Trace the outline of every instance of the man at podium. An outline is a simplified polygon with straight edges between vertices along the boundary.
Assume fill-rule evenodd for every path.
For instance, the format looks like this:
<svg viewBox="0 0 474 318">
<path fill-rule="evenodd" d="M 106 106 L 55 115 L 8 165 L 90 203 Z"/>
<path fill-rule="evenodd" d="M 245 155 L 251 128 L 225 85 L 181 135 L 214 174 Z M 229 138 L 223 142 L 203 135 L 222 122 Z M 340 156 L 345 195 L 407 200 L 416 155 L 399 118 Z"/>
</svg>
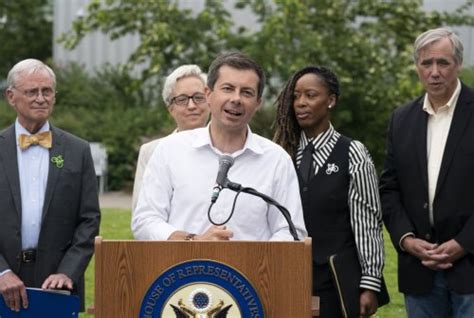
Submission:
<svg viewBox="0 0 474 318">
<path fill-rule="evenodd" d="M 212 192 L 215 187 L 220 158 L 225 154 L 231 156 L 234 162 L 228 173 L 228 179 L 247 187 L 251 187 L 275 199 L 289 211 L 300 239 L 307 235 L 304 224 L 297 177 L 290 157 L 283 149 L 269 140 L 255 134 L 250 129 L 248 125 L 255 111 L 259 108 L 264 87 L 265 76 L 261 68 L 254 60 L 243 54 L 234 52 L 223 54 L 217 57 L 210 66 L 205 94 L 210 108 L 211 120 L 207 127 L 182 132 L 163 138 L 149 161 L 144 174 L 144 180 L 131 226 L 136 240 L 292 240 L 287 222 L 278 209 L 269 205 L 259 198 L 245 193 L 237 193 L 225 188 L 221 190 L 215 204 L 211 205 Z"/>
</svg>

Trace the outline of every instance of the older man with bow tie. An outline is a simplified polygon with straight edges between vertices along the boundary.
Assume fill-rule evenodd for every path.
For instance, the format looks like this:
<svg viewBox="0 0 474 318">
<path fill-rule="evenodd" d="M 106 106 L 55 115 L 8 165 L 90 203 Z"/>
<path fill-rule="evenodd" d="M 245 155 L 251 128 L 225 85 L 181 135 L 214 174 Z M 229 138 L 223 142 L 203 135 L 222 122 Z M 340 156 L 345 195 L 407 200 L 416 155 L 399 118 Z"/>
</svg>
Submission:
<svg viewBox="0 0 474 318">
<path fill-rule="evenodd" d="M 93 252 L 93 241 L 99 230 L 100 214 L 98 201 L 96 179 L 89 144 L 85 141 L 51 125 L 48 120 L 54 108 L 56 91 L 56 80 L 54 72 L 42 62 L 34 59 L 27 59 L 16 64 L 10 71 L 7 78 L 6 99 L 18 115 L 14 124 L 0 132 L 0 220 L 0 293 L 8 307 L 15 311 L 28 307 L 27 287 L 40 287 L 46 289 L 67 289 L 80 296 L 84 307 L 84 281 L 83 276 Z"/>
</svg>

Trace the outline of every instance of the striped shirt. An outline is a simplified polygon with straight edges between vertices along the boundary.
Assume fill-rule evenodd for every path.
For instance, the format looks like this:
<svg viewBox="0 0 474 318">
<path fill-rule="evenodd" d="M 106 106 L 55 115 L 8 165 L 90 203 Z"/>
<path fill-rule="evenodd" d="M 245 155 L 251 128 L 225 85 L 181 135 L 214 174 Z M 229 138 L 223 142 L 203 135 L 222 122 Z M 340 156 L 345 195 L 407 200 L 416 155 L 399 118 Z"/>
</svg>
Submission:
<svg viewBox="0 0 474 318">
<path fill-rule="evenodd" d="M 375 168 L 369 153 L 363 144 L 358 141 L 352 141 L 349 148 L 349 167 L 350 181 L 348 198 L 351 226 L 353 231 L 361 265 L 362 273 L 360 288 L 373 290 L 378 292 L 381 288 L 381 279 L 384 262 L 384 250 L 382 232 L 382 218 L 378 187 L 378 181 Z M 313 139 L 308 139 L 302 131 L 296 158 L 296 163 L 299 168 L 303 151 L 308 143 L 312 142 L 314 146 L 313 162 L 315 176 L 324 165 L 341 135 L 330 124 L 330 128 Z"/>
</svg>

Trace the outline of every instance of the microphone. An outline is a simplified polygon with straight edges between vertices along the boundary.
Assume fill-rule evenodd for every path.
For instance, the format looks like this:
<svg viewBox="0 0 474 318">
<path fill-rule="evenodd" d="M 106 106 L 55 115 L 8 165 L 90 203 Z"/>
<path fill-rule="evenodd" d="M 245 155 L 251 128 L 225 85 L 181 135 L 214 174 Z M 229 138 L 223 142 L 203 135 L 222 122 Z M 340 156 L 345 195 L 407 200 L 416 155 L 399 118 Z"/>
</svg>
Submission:
<svg viewBox="0 0 474 318">
<path fill-rule="evenodd" d="M 219 195 L 221 190 L 226 187 L 227 187 L 228 182 L 227 175 L 230 168 L 233 164 L 234 163 L 234 159 L 232 156 L 228 155 L 222 155 L 219 160 L 219 166 L 217 175 L 216 179 L 216 183 L 213 189 L 211 200 L 212 203 L 215 203 Z"/>
<path fill-rule="evenodd" d="M 234 163 L 234 158 L 227 154 L 220 156 L 219 162 L 219 166 L 215 185 L 212 192 L 211 203 L 208 210 L 208 217 L 210 222 L 215 225 L 223 225 L 227 223 L 233 215 L 237 196 L 242 192 L 259 197 L 269 204 L 274 205 L 282 214 L 289 226 L 289 231 L 295 241 L 299 240 L 295 227 L 291 219 L 291 216 L 289 212 L 285 207 L 281 205 L 275 200 L 269 196 L 259 192 L 251 187 L 244 187 L 240 184 L 232 182 L 227 178 L 228 171 Z M 228 188 L 231 190 L 238 192 L 235 198 L 231 213 L 227 219 L 227 220 L 221 223 L 215 223 L 211 217 L 211 208 L 218 198 L 220 193 L 224 188 Z"/>
</svg>

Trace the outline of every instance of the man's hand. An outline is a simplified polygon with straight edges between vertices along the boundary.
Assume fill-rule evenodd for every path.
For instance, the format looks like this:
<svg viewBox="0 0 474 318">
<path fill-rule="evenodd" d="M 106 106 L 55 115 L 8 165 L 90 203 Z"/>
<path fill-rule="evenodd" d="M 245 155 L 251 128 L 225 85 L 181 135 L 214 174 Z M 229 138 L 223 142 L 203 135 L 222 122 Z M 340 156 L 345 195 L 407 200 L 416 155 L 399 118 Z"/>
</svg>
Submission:
<svg viewBox="0 0 474 318">
<path fill-rule="evenodd" d="M 431 259 L 431 252 L 439 246 L 436 244 L 430 243 L 424 240 L 410 236 L 406 236 L 401 243 L 404 250 L 410 254 L 416 257 L 422 261 Z"/>
<path fill-rule="evenodd" d="M 203 240 L 207 241 L 224 240 L 229 240 L 233 237 L 233 233 L 230 229 L 229 231 L 226 226 L 215 226 L 213 225 L 207 229 L 204 233 L 194 236 L 191 240 Z M 184 231 L 174 231 L 167 240 L 185 240 L 189 233 Z"/>
<path fill-rule="evenodd" d="M 363 290 L 360 295 L 360 317 L 368 317 L 376 313 L 378 307 L 378 303 L 376 295 L 376 292 L 369 290 Z"/>
<path fill-rule="evenodd" d="M 459 245 L 459 243 L 452 239 L 440 245 L 431 243 L 414 237 L 408 236 L 402 242 L 402 246 L 407 252 L 421 260 L 423 265 L 433 270 L 444 270 L 452 267 L 454 262 L 465 255 L 467 255 L 463 247 Z"/>
<path fill-rule="evenodd" d="M 434 249 L 428 252 L 430 259 L 422 261 L 422 264 L 432 269 L 437 270 L 441 270 L 449 268 L 453 266 L 454 262 L 466 255 L 466 252 L 462 246 L 458 242 L 452 239 L 443 243 Z"/>
<path fill-rule="evenodd" d="M 446 262 L 447 256 L 446 254 L 436 253 L 433 252 L 440 246 L 412 236 L 406 236 L 401 243 L 404 250 L 410 254 L 416 257 L 421 261 L 423 265 L 433 270 L 446 269 L 453 265 L 450 263 Z"/>
<path fill-rule="evenodd" d="M 202 234 L 198 235 L 194 237 L 194 240 L 231 240 L 229 239 L 233 237 L 233 233 L 230 229 L 229 231 L 226 226 L 216 226 L 212 225 L 207 231 Z"/>
<path fill-rule="evenodd" d="M 24 309 L 28 308 L 28 300 L 25 286 L 22 280 L 16 275 L 10 271 L 1 276 L 0 277 L 0 293 L 3 297 L 6 305 L 12 310 L 18 312 L 22 304 Z"/>
<path fill-rule="evenodd" d="M 71 290 L 73 289 L 73 282 L 67 275 L 60 273 L 56 274 L 53 274 L 48 277 L 43 283 L 41 287 L 41 288 L 46 289 L 63 289 L 65 288 Z"/>
</svg>

